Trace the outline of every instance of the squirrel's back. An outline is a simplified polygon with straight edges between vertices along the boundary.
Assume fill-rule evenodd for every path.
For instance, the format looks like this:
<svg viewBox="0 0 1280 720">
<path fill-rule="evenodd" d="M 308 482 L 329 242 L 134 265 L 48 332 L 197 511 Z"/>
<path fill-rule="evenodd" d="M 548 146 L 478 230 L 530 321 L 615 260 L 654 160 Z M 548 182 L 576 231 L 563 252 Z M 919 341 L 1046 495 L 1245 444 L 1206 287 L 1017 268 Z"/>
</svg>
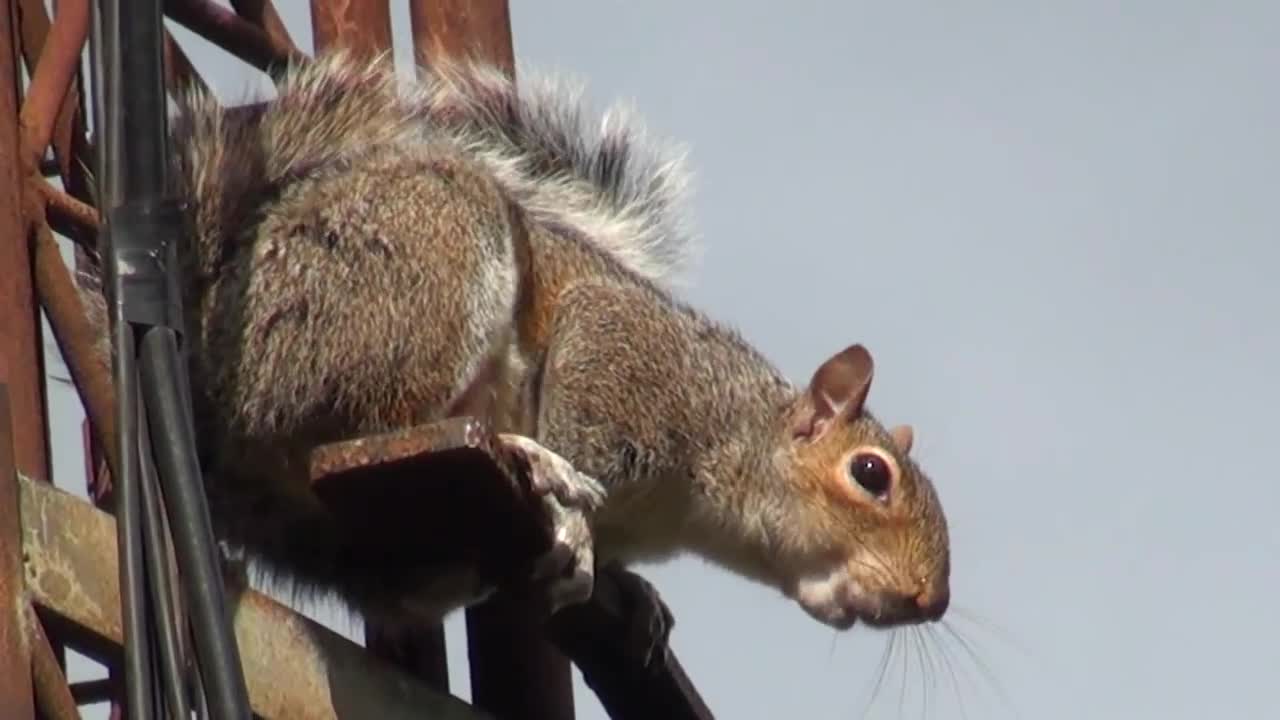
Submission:
<svg viewBox="0 0 1280 720">
<path fill-rule="evenodd" d="M 399 77 L 386 56 L 368 62 L 337 51 L 288 71 L 272 102 L 230 110 L 222 109 L 211 95 L 199 90 L 179 98 L 172 125 L 173 151 L 181 194 L 190 204 L 195 256 L 201 274 L 217 272 L 217 264 L 260 214 L 258 210 L 293 182 L 326 165 L 349 162 L 376 148 L 448 141 L 485 169 L 532 222 L 568 228 L 644 278 L 662 281 L 676 274 L 691 253 L 681 205 L 687 183 L 681 154 L 649 141 L 637 123 L 618 107 L 604 113 L 597 128 L 590 127 L 576 91 L 559 81 L 522 76 L 519 87 L 496 68 L 474 62 L 422 71 L 411 82 Z"/>
</svg>

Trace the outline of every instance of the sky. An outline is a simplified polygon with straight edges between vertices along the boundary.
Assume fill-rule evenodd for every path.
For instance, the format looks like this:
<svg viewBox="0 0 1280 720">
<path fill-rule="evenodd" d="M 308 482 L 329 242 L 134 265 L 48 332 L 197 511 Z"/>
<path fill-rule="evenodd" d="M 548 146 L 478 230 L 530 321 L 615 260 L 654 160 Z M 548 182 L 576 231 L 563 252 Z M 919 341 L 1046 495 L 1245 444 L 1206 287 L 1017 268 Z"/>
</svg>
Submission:
<svg viewBox="0 0 1280 720">
<path fill-rule="evenodd" d="M 861 341 L 876 355 L 877 375 L 868 403 L 887 422 L 915 425 L 915 455 L 937 483 L 952 528 L 952 606 L 947 625 L 922 636 L 827 629 L 780 595 L 690 557 L 642 570 L 659 588 L 677 618 L 672 644 L 709 705 L 721 718 L 1254 718 L 1275 714 L 1274 670 L 1280 666 L 1280 624 L 1272 619 L 1280 542 L 1274 411 L 1280 404 L 1280 337 L 1271 321 L 1280 293 L 1272 277 L 1280 260 L 1280 6 L 1272 2 L 791 2 L 516 2 L 511 7 L 516 56 L 531 69 L 566 72 L 586 82 L 591 101 L 631 100 L 655 133 L 688 145 L 696 181 L 692 215 L 704 251 L 684 297 L 741 332 L 798 382 L 842 346 Z M 71 391 L 56 385 L 49 390 L 59 485 L 82 488 L 78 405 Z M 242 100 L 261 76 L 179 28 L 174 32 L 210 84 L 228 101 Z M 467 698 L 464 628 L 458 614 L 447 623 L 452 688 Z M 310 49 L 307 2 L 276 0 L 296 41 Z M 411 59 L 406 2 L 393 7 L 397 57 Z M 590 692 L 575 678 L 580 719 L 605 718 Z M 894 651 L 873 693 L 892 636 Z"/>
</svg>

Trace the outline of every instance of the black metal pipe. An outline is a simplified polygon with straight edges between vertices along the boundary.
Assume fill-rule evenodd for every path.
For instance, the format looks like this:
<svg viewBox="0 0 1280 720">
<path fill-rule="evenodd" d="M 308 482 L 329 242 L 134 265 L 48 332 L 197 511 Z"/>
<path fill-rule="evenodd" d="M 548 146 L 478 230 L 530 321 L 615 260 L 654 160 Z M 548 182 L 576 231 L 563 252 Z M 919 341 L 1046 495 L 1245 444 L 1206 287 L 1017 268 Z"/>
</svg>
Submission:
<svg viewBox="0 0 1280 720">
<path fill-rule="evenodd" d="M 180 379 L 181 372 L 176 335 L 169 327 L 155 327 L 148 331 L 141 343 L 141 363 L 143 390 L 153 434 L 166 436 L 169 441 L 154 446 L 176 553 L 181 565 L 183 582 L 193 618 L 201 620 L 193 625 L 195 648 L 212 716 L 220 719 L 249 718 L 247 694 L 220 571 L 216 559 L 212 523 L 205 500 L 195 445 Z"/>
<path fill-rule="evenodd" d="M 147 533 L 139 532 L 137 514 L 155 506 L 142 506 L 137 482 L 156 479 L 138 477 L 140 463 L 155 462 L 159 482 L 146 490 L 154 491 L 168 518 L 184 598 L 190 605 L 190 624 L 199 683 L 207 693 L 211 717 L 220 720 L 246 720 L 250 717 L 247 694 L 222 582 L 197 457 L 183 363 L 178 358 L 182 323 L 176 248 L 183 226 L 180 204 L 167 196 L 169 163 L 162 46 L 163 30 L 160 0 L 100 0 L 102 71 L 106 91 L 104 179 L 111 185 L 105 204 L 110 252 L 104 252 L 113 315 L 120 329 L 116 344 L 119 413 L 129 415 L 120 425 L 121 455 L 129 469 L 125 479 L 134 483 L 121 536 L 122 550 L 140 538 L 146 549 L 144 568 L 162 581 L 168 573 L 162 532 L 158 522 L 147 523 Z M 126 640 L 139 654 L 153 638 L 171 683 L 174 676 L 172 642 L 179 631 L 157 595 L 159 613 L 142 613 L 142 622 L 126 632 Z M 142 663 L 130 667 L 129 682 L 141 689 L 157 669 Z M 126 603 L 125 614 L 138 615 L 146 606 L 145 594 L 134 594 Z M 146 423 L 153 441 L 139 455 L 139 422 Z M 167 627 L 147 627 L 144 622 L 154 618 Z M 151 712 L 131 712 L 131 717 L 151 719 Z M 134 395 L 140 386 L 142 402 Z"/>
<path fill-rule="evenodd" d="M 115 492 L 123 630 L 124 638 L 125 709 L 129 717 L 139 720 L 150 720 L 153 716 L 152 664 L 149 644 L 149 615 L 147 611 L 145 580 L 146 569 L 140 513 L 141 509 L 136 442 L 139 408 L 133 349 L 133 327 L 118 315 L 115 319 L 115 341 L 117 349 L 114 364 L 117 393 L 117 421 L 120 465 Z"/>
<path fill-rule="evenodd" d="M 175 579 L 170 571 L 167 534 L 164 527 L 163 505 L 154 465 L 148 423 L 139 422 L 138 447 L 140 459 L 140 494 L 143 507 L 143 524 L 151 602 L 154 608 L 158 669 L 162 679 L 161 690 L 171 718 L 190 718 L 185 667 L 178 638 L 180 630 L 174 604 Z"/>
<path fill-rule="evenodd" d="M 126 157 L 121 200 L 125 202 L 136 199 L 143 200 L 160 196 L 166 190 L 167 164 L 167 116 L 163 66 L 163 31 L 161 3 L 157 0 L 117 0 L 119 14 L 119 77 L 128 79 L 128 91 L 121 87 L 123 96 L 121 133 L 130 150 Z"/>
</svg>

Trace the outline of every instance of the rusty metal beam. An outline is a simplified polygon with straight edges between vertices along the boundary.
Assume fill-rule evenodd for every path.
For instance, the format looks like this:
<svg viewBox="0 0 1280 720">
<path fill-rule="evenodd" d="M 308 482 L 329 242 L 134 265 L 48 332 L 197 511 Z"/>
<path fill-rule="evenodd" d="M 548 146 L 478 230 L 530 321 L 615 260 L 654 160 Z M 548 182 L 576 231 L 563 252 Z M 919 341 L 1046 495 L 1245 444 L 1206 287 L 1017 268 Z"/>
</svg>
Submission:
<svg viewBox="0 0 1280 720">
<path fill-rule="evenodd" d="M 114 405 L 115 397 L 107 363 L 94 356 L 99 337 L 89 322 L 77 291 L 51 231 L 40 217 L 32 229 L 35 239 L 33 244 L 35 279 L 39 299 L 47 314 L 52 330 L 73 382 L 78 391 L 92 430 L 99 445 L 103 449 L 110 467 L 118 468 Z"/>
<path fill-rule="evenodd" d="M 343 2 L 328 0 L 311 0 L 311 14 L 314 45 L 317 53 L 332 47 L 342 47 L 364 57 L 369 57 L 390 49 L 392 44 L 389 0 L 347 0 Z"/>
<path fill-rule="evenodd" d="M 206 0 L 167 0 L 164 4 L 165 14 L 180 24 L 263 72 L 274 73 L 292 62 L 303 62 L 307 57 L 290 44 L 286 44 L 229 9 Z"/>
<path fill-rule="evenodd" d="M 456 698 L 430 690 L 397 668 L 367 655 L 362 648 L 321 625 L 252 590 L 230 587 L 235 629 L 241 651 L 253 712 L 267 719 L 304 717 L 316 719 L 366 717 L 394 720 L 429 717 L 445 720 L 472 720 L 489 717 Z M 20 511 L 25 521 L 21 550 L 25 555 L 26 582 L 33 602 L 47 615 L 59 618 L 68 628 L 76 628 L 87 651 L 109 660 L 122 639 L 114 519 L 81 499 L 45 484 L 19 479 Z"/>
<path fill-rule="evenodd" d="M 38 708 L 45 718 L 52 720 L 79 720 L 80 715 L 76 700 L 69 687 L 59 658 L 34 611 L 29 606 L 27 610 L 32 656 L 32 668 Z"/>
<path fill-rule="evenodd" d="M 249 21 L 264 31 L 275 45 L 282 48 L 290 48 L 293 52 L 301 54 L 270 0 L 231 0 L 231 5 L 237 14 Z"/>
<path fill-rule="evenodd" d="M 507 0 L 411 0 L 410 13 L 417 63 L 428 67 L 443 60 L 469 58 L 483 59 L 504 69 L 514 78 L 514 53 L 508 4 Z"/>
<path fill-rule="evenodd" d="M 634 572 L 610 568 L 597 574 L 592 597 L 588 603 L 566 608 L 552 618 L 548 628 L 556 644 L 580 668 L 585 682 L 595 693 L 613 720 L 645 720 L 656 716 L 672 720 L 713 720 L 713 715 L 688 677 L 675 654 L 666 643 L 665 633 L 671 629 L 670 614 L 655 589 Z M 650 620 L 656 612 L 669 616 L 663 637 L 652 636 Z"/>
<path fill-rule="evenodd" d="M 0 383 L 0 707 L 6 708 L 6 717 L 15 720 L 34 720 L 36 713 L 34 700 L 30 645 L 27 630 L 30 617 L 24 589 L 21 537 L 22 533 L 19 497 L 19 476 L 15 460 L 13 427 L 8 389 L 4 383 Z M 8 13 L 3 13 L 7 18 L 0 18 L 0 32 L 6 31 Z M 0 36 L 0 50 L 4 49 L 4 38 Z"/>
<path fill-rule="evenodd" d="M 20 140 L 19 123 L 19 83 L 18 26 L 14 23 L 16 3 L 8 2 L 0 14 L 0 383 L 8 384 L 14 428 L 14 449 L 18 470 L 27 476 L 45 480 L 49 478 L 49 454 L 44 389 L 44 373 L 39 315 L 31 279 L 31 258 L 27 247 L 23 195 L 24 170 L 28 165 Z"/>
<path fill-rule="evenodd" d="M 324 446 L 312 453 L 310 466 L 317 495 L 346 523 L 344 534 L 366 544 L 369 557 L 385 557 L 390 548 L 410 548 L 415 562 L 434 562 L 446 567 L 461 562 L 478 569 L 485 580 L 503 588 L 492 600 L 466 610 L 473 703 L 501 717 L 522 716 L 564 720 L 573 718 L 572 684 L 568 661 L 545 637 L 543 619 L 532 612 L 525 580 L 537 556 L 550 549 L 552 540 L 548 519 L 528 493 L 527 480 L 495 453 L 488 425 L 473 418 L 460 417 L 390 433 Z M 388 584 L 390 577 L 370 580 Z"/>
<path fill-rule="evenodd" d="M 87 139 L 85 135 L 84 96 L 78 76 L 79 56 L 68 58 L 64 47 L 56 53 L 64 57 L 63 62 L 71 62 L 73 67 L 58 68 L 57 73 L 71 72 L 70 86 L 62 100 L 53 129 L 52 140 L 55 164 L 65 189 L 79 198 L 86 199 L 91 194 L 85 166 L 76 163 L 76 157 L 87 157 Z M 50 31 L 50 21 L 42 0 L 20 0 L 22 52 L 28 68 L 35 67 L 44 50 Z M 84 238 L 78 230 L 71 229 L 69 237 L 78 242 L 92 242 L 92 238 Z M 65 11 L 66 17 L 73 23 L 78 22 L 78 8 L 73 7 Z"/>
<path fill-rule="evenodd" d="M 31 73 L 32 79 L 21 112 L 24 145 L 28 154 L 24 168 L 33 175 L 40 158 L 50 143 L 69 89 L 79 67 L 80 56 L 87 38 L 90 12 L 88 0 L 64 0 L 58 4 L 54 21 L 39 53 L 39 59 Z"/>
</svg>

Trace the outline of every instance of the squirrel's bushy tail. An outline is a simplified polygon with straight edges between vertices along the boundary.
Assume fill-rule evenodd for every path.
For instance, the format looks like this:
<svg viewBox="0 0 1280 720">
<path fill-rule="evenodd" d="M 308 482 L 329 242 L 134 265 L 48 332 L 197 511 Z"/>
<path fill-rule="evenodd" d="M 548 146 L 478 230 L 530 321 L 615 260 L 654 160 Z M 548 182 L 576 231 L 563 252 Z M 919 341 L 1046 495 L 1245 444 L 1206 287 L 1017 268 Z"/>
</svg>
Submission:
<svg viewBox="0 0 1280 720">
<path fill-rule="evenodd" d="M 274 102 L 226 112 L 204 91 L 180 97 L 172 126 L 173 146 L 185 197 L 190 202 L 199 271 L 214 273 L 227 248 L 252 221 L 258 207 L 296 178 L 318 167 L 357 158 L 364 149 L 376 145 L 442 140 L 455 142 L 486 167 L 534 221 L 570 227 L 599 246 L 632 270 L 654 281 L 671 280 L 692 256 L 683 207 L 687 183 L 682 154 L 650 142 L 630 114 L 617 107 L 603 114 L 597 127 L 589 125 L 577 91 L 558 81 L 524 76 L 515 84 L 495 68 L 474 62 L 421 71 L 413 82 L 403 82 L 386 55 L 369 62 L 336 51 L 290 71 L 279 85 Z"/>
</svg>

